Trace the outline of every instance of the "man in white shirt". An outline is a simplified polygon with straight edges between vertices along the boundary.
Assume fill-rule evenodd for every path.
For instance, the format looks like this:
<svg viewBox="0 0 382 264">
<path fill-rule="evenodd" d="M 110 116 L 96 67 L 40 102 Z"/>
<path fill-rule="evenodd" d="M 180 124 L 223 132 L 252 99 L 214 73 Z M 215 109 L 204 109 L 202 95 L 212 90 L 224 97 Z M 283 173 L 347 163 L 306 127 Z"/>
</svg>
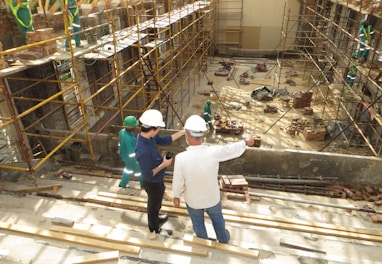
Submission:
<svg viewBox="0 0 382 264">
<path fill-rule="evenodd" d="M 222 243 L 227 243 L 229 239 L 229 232 L 225 228 L 225 222 L 222 213 L 222 209 L 218 177 L 219 163 L 225 161 L 236 158 L 242 155 L 246 149 L 246 146 L 253 146 L 255 138 L 251 137 L 245 140 L 239 142 L 222 145 L 203 145 L 204 134 L 207 130 L 204 119 L 197 115 L 192 115 L 186 121 L 184 128 L 186 132 L 185 135 L 188 146 L 186 151 L 180 153 L 175 157 L 173 183 L 172 185 L 173 193 L 173 201 L 175 206 L 179 206 L 182 193 L 184 193 L 184 197 L 189 214 L 193 225 L 193 229 L 197 237 L 207 239 L 208 237 L 204 221 L 204 211 L 208 214 L 211 219 L 216 235 L 217 240 Z"/>
</svg>

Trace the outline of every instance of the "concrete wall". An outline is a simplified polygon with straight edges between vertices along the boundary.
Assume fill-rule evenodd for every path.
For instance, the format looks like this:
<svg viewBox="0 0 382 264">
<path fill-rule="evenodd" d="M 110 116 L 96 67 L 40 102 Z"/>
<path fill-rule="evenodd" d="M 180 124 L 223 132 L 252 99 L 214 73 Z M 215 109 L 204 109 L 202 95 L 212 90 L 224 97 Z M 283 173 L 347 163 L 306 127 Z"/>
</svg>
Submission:
<svg viewBox="0 0 382 264">
<path fill-rule="evenodd" d="M 246 176 L 264 176 L 269 175 L 273 176 L 277 175 L 284 176 L 321 176 L 324 181 L 327 178 L 337 177 L 340 184 L 350 184 L 357 186 L 371 185 L 375 187 L 382 187 L 382 159 L 375 157 L 358 156 L 323 152 L 314 152 L 283 149 L 267 149 L 261 148 L 248 148 L 246 152 L 240 157 L 236 159 L 221 163 L 220 169 L 219 173 L 229 175 L 240 174 Z M 95 164 L 103 167 L 118 168 L 122 168 L 123 164 L 117 152 L 118 131 L 116 129 L 113 134 L 98 134 L 97 136 L 94 150 L 96 158 Z M 62 151 L 53 157 L 52 162 L 45 164 L 40 170 L 44 172 L 55 171 L 67 164 L 58 162 L 60 160 L 66 160 L 71 161 L 70 152 L 70 144 L 62 149 Z M 159 147 L 159 150 L 164 154 L 168 151 L 172 151 L 176 154 L 186 149 L 187 145 L 183 137 L 169 146 Z M 86 143 L 82 143 L 80 159 L 75 162 L 94 164 L 90 156 Z M 14 171 L 0 171 L 0 174 L 6 173 L 5 177 L 0 177 L 0 180 L 16 181 L 22 176 L 27 174 Z M 69 132 L 63 131 L 51 132 L 61 136 Z M 164 130 L 160 134 L 171 134 L 176 131 Z M 173 167 L 169 167 L 168 171 L 172 171 Z M 24 166 L 20 163 L 20 167 Z"/>
<path fill-rule="evenodd" d="M 281 29 L 283 23 L 284 15 L 298 16 L 300 9 L 300 0 L 269 0 L 265 1 L 261 0 L 243 0 L 243 19 L 242 26 L 243 24 L 242 47 L 244 49 L 257 49 L 264 50 L 282 48 L 280 45 Z M 289 25 L 289 29 L 297 29 L 297 25 Z"/>
<path fill-rule="evenodd" d="M 228 46 L 220 46 L 219 53 L 226 54 L 231 54 L 237 50 L 236 54 L 239 53 L 244 55 L 261 54 L 269 54 L 270 52 L 290 48 L 289 45 L 293 44 L 297 29 L 297 24 L 288 24 L 286 19 L 288 16 L 294 20 L 299 16 L 301 5 L 301 0 L 270 0 L 266 1 L 260 0 L 243 0 L 241 10 L 241 22 L 238 12 L 241 2 L 239 1 L 228 1 L 218 5 L 218 17 L 217 28 L 218 34 L 216 40 L 218 44 L 225 43 L 229 43 Z M 286 45 L 281 43 L 282 37 L 281 30 L 289 32 Z M 240 32 L 231 29 L 240 27 Z M 239 41 L 238 46 L 233 43 Z"/>
<path fill-rule="evenodd" d="M 344 184 L 349 183 L 355 185 L 365 185 L 382 186 L 382 159 L 375 157 L 358 156 L 323 152 L 315 152 L 285 149 L 267 149 L 261 148 L 250 148 L 239 158 L 229 161 L 221 163 L 220 170 L 220 174 L 241 174 L 247 176 L 269 175 L 292 176 L 321 176 L 323 179 L 337 177 L 339 182 Z M 97 154 L 108 159 L 101 158 L 102 163 L 107 163 L 108 166 L 123 166 L 117 154 L 117 131 L 112 135 L 99 135 L 98 138 L 101 144 L 93 144 L 97 146 L 104 146 L 94 150 Z M 167 151 L 171 151 L 176 154 L 186 149 L 187 145 L 183 137 L 169 146 L 160 146 L 159 149 L 164 155 Z M 171 130 L 163 130 L 160 134 L 171 134 L 175 132 Z M 82 152 L 86 153 L 86 146 Z M 171 166 L 168 170 L 172 170 Z"/>
</svg>

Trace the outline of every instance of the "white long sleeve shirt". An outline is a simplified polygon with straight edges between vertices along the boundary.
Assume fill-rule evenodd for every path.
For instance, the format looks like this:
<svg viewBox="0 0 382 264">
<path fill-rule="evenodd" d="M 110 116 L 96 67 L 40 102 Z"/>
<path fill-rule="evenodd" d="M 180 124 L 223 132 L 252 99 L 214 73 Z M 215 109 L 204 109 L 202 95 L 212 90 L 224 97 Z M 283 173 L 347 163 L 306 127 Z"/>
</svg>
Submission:
<svg viewBox="0 0 382 264">
<path fill-rule="evenodd" d="M 220 191 L 218 179 L 219 162 L 225 161 L 236 158 L 242 155 L 246 148 L 245 140 L 239 142 L 222 145 L 214 145 L 210 146 L 206 145 L 192 146 L 187 147 L 186 151 L 180 153 L 176 155 L 174 165 L 174 171 L 172 188 L 174 198 L 180 198 L 183 192 L 185 201 L 192 208 L 197 209 L 208 208 L 217 204 L 220 200 Z"/>
</svg>

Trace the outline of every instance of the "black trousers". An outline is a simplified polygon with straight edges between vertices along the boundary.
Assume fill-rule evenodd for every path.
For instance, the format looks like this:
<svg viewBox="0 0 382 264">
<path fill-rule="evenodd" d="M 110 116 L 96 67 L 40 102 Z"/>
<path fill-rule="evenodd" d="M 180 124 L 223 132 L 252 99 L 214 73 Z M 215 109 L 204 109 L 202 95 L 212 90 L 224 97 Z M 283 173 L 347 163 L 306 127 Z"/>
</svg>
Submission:
<svg viewBox="0 0 382 264">
<path fill-rule="evenodd" d="M 147 207 L 148 226 L 150 231 L 151 232 L 156 231 L 160 228 L 159 227 L 158 215 L 161 208 L 163 198 L 165 190 L 165 186 L 163 181 L 159 182 L 149 182 L 143 181 L 143 186 L 148 196 Z"/>
</svg>

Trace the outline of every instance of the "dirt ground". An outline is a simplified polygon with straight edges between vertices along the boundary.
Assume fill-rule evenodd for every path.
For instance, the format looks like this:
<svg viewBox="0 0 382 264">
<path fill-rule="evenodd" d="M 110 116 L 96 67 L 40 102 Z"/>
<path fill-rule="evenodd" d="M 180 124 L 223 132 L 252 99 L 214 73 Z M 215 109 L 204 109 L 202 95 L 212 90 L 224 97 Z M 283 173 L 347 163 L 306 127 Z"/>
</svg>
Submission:
<svg viewBox="0 0 382 264">
<path fill-rule="evenodd" d="M 320 84 L 320 91 L 300 74 L 298 72 L 302 69 L 300 65 L 292 60 L 286 62 L 280 73 L 275 65 L 275 61 L 263 58 L 228 60 L 233 62 L 234 74 L 227 77 L 214 76 L 214 72 L 223 66 L 219 62 L 226 60 L 222 58 L 211 58 L 208 65 L 208 69 L 204 75 L 194 97 L 186 111 L 187 115 L 202 113 L 205 102 L 209 99 L 214 102 L 211 107 L 213 115 L 218 114 L 224 120 L 232 120 L 243 124 L 244 132 L 239 136 L 222 133 L 214 133 L 208 140 L 212 142 L 226 142 L 250 135 L 256 135 L 262 138 L 261 148 L 293 149 L 313 151 L 334 152 L 355 155 L 373 155 L 367 147 L 350 147 L 345 141 L 338 139 L 328 142 L 329 138 L 322 140 L 306 140 L 301 133 L 294 135 L 288 134 L 288 129 L 292 124 L 292 120 L 299 119 L 313 127 L 325 130 L 329 123 L 331 117 L 327 107 L 328 114 L 322 115 L 323 101 L 321 92 L 326 92 L 327 86 Z M 292 100 L 286 103 L 282 98 L 292 98 L 301 92 L 313 91 L 311 106 L 313 115 L 304 115 L 304 108 L 296 109 L 292 107 Z M 288 92 L 287 97 L 279 94 L 273 95 L 273 100 L 254 100 L 251 96 L 253 91 L 264 86 L 273 91 Z M 325 99 L 333 103 L 338 99 L 338 93 L 342 92 L 344 97 L 353 97 L 354 95 L 348 91 L 341 92 L 341 86 L 331 85 L 332 96 Z M 256 65 L 266 62 L 267 72 L 260 72 L 255 70 Z M 246 72 L 248 73 L 247 84 L 240 84 L 240 75 Z M 264 111 L 267 105 L 277 109 L 275 113 L 265 113 Z M 274 79 L 275 72 L 280 77 L 280 84 L 276 83 Z M 331 113 L 333 117 L 337 113 Z"/>
</svg>

